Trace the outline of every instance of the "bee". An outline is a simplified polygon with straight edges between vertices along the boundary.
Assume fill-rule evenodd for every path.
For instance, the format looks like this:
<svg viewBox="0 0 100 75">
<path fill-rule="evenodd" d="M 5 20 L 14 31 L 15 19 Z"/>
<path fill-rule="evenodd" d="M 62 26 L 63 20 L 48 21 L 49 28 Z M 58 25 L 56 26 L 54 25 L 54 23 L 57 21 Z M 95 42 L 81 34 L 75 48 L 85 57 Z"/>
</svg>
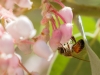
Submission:
<svg viewBox="0 0 100 75">
<path fill-rule="evenodd" d="M 59 53 L 65 56 L 71 56 L 78 59 L 86 61 L 87 61 L 89 60 L 85 60 L 77 57 L 72 54 L 73 52 L 78 53 L 81 51 L 82 51 L 83 47 L 84 49 L 85 44 L 83 40 L 84 39 L 81 39 L 76 42 L 75 38 L 74 37 L 70 38 L 73 39 L 71 40 L 75 42 L 75 45 L 74 43 L 70 49 L 70 47 L 68 43 L 67 44 L 67 49 L 66 47 L 62 45 L 61 47 L 57 47 L 59 48 L 57 49 Z"/>
</svg>

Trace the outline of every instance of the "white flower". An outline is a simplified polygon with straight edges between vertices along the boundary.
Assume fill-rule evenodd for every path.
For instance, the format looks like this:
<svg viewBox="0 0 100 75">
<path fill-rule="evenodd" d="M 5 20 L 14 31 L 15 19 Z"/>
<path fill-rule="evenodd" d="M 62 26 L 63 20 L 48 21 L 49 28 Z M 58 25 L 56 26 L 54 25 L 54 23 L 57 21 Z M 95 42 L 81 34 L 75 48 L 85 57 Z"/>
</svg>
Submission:
<svg viewBox="0 0 100 75">
<path fill-rule="evenodd" d="M 19 17 L 14 21 L 11 22 L 7 24 L 5 28 L 6 28 L 7 32 L 16 40 L 24 40 L 30 38 L 31 38 L 36 34 L 36 30 L 35 30 L 31 21 L 25 16 L 21 16 Z"/>
<path fill-rule="evenodd" d="M 12 53 L 14 53 L 14 46 L 13 39 L 9 34 L 5 33 L 4 33 L 0 39 L 0 52 L 2 52 L 7 54 Z"/>
<path fill-rule="evenodd" d="M 44 58 L 48 60 L 49 61 L 53 56 L 52 52 L 51 52 L 49 47 L 46 43 L 45 41 L 41 40 L 37 40 L 33 45 L 33 52 L 39 56 Z"/>
</svg>

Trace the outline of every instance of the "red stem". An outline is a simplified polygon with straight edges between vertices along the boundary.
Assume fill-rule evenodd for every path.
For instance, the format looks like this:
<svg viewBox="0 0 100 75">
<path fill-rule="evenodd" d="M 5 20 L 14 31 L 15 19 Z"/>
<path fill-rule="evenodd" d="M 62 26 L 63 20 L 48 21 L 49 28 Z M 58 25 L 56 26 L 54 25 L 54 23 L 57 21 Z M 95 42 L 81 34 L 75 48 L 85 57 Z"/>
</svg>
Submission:
<svg viewBox="0 0 100 75">
<path fill-rule="evenodd" d="M 65 20 L 57 11 L 53 10 L 52 11 L 52 12 L 59 16 L 63 21 L 65 23 L 67 22 Z"/>
<path fill-rule="evenodd" d="M 53 18 L 50 20 L 52 24 L 53 30 L 57 29 L 57 28 L 55 24 L 55 20 Z"/>
<path fill-rule="evenodd" d="M 20 66 L 29 74 L 27 75 L 31 75 L 31 73 L 25 68 L 23 64 L 19 61 L 19 66 Z"/>
<path fill-rule="evenodd" d="M 57 20 L 59 26 L 60 28 L 61 23 L 60 22 L 57 14 L 55 14 L 55 16 Z"/>
</svg>

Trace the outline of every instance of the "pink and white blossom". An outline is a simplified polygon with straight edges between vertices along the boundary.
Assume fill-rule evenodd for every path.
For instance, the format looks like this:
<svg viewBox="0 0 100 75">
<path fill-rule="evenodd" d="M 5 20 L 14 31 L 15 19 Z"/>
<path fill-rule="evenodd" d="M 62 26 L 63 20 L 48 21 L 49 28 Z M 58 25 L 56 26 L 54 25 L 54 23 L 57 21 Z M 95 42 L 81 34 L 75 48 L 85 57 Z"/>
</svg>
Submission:
<svg viewBox="0 0 100 75">
<path fill-rule="evenodd" d="M 31 38 L 36 34 L 36 30 L 35 30 L 31 21 L 25 16 L 21 16 L 19 17 L 14 21 L 11 22 L 6 25 L 6 29 L 9 34 L 16 40 L 18 41 L 19 40 L 24 40 L 30 38 Z"/>
<path fill-rule="evenodd" d="M 60 42 L 62 37 L 62 33 L 60 29 L 56 29 L 58 30 L 54 30 L 51 37 L 49 41 L 49 44 L 53 51 L 55 52 L 57 48 L 61 45 Z"/>
<path fill-rule="evenodd" d="M 67 23 L 71 23 L 73 18 L 73 16 L 72 9 L 70 7 L 66 7 L 66 6 L 60 10 L 59 13 L 64 19 L 66 22 Z"/>
<path fill-rule="evenodd" d="M 71 38 L 72 36 L 72 24 L 71 23 L 67 23 L 62 25 L 61 24 L 60 28 L 62 35 L 61 42 L 60 40 L 61 44 L 67 43 Z"/>
<path fill-rule="evenodd" d="M 44 58 L 49 61 L 53 56 L 53 54 L 50 49 L 48 45 L 47 45 L 45 41 L 41 40 L 37 40 L 33 45 L 33 52 L 39 56 L 43 58 Z"/>
<path fill-rule="evenodd" d="M 7 53 L 5 54 L 10 54 L 14 53 L 15 48 L 14 50 L 14 44 L 13 39 L 8 33 L 4 33 L 0 38 L 0 52 Z"/>
</svg>

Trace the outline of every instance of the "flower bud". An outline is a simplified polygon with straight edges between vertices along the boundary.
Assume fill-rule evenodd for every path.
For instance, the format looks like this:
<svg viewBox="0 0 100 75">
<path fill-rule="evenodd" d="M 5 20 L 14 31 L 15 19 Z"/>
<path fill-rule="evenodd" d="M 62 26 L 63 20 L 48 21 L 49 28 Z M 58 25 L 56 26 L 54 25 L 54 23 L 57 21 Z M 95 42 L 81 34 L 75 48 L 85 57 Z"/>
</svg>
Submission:
<svg viewBox="0 0 100 75">
<path fill-rule="evenodd" d="M 60 29 L 62 33 L 62 37 L 60 42 L 62 43 L 60 44 L 63 44 L 67 42 L 68 42 L 72 35 L 72 24 L 71 23 L 67 23 L 67 24 L 62 25 L 61 24 Z"/>
<path fill-rule="evenodd" d="M 18 18 L 18 19 L 14 21 L 9 23 L 8 25 L 7 23 L 6 29 L 9 34 L 16 40 L 24 40 L 30 38 L 32 38 L 36 33 L 36 31 L 33 27 L 33 25 L 31 21 L 25 16 L 21 16 L 19 17 Z"/>
<path fill-rule="evenodd" d="M 54 53 L 60 44 L 60 40 L 61 42 L 62 35 L 61 31 L 57 29 L 58 30 L 56 30 L 53 32 L 51 37 L 49 41 L 49 44 L 53 51 L 54 51 Z"/>
<path fill-rule="evenodd" d="M 39 56 L 48 60 L 49 61 L 53 56 L 52 51 L 51 53 L 49 46 L 46 44 L 47 43 L 42 40 L 37 40 L 33 45 L 33 52 Z"/>
<path fill-rule="evenodd" d="M 65 19 L 66 23 L 71 23 L 72 21 L 73 16 L 72 9 L 69 7 L 65 7 L 63 8 L 59 11 L 59 14 Z"/>
<path fill-rule="evenodd" d="M 14 53 L 14 46 L 13 39 L 9 34 L 5 33 L 4 33 L 0 39 L 0 52 L 7 53 L 5 54 L 9 54 L 12 53 L 10 54 Z"/>
</svg>

